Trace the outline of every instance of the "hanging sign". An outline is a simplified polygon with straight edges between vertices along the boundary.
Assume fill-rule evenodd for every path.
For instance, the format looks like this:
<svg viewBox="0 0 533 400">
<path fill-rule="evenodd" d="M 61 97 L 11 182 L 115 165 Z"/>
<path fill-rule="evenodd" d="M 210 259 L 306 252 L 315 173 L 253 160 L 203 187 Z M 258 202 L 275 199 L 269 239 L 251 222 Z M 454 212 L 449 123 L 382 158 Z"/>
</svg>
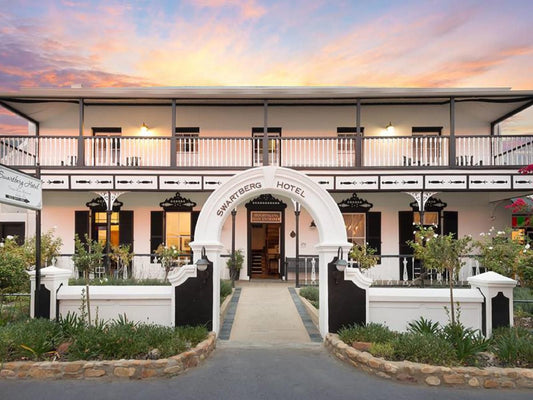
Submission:
<svg viewBox="0 0 533 400">
<path fill-rule="evenodd" d="M 255 211 L 251 211 L 250 220 L 251 223 L 281 223 L 282 219 L 281 212 L 271 212 Z"/>
<path fill-rule="evenodd" d="M 0 165 L 0 203 L 8 204 L 28 209 L 41 210 L 42 206 L 42 184 L 41 180 L 16 170 Z"/>
</svg>

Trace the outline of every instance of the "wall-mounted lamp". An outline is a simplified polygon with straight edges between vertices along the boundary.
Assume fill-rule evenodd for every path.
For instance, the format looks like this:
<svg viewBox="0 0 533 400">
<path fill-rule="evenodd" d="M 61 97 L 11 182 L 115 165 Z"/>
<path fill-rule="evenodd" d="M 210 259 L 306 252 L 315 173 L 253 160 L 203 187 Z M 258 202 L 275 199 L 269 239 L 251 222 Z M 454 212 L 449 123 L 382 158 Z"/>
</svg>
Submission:
<svg viewBox="0 0 533 400">
<path fill-rule="evenodd" d="M 386 127 L 385 129 L 386 129 L 387 134 L 392 135 L 394 134 L 394 127 L 390 121 L 389 123 Z"/>
<path fill-rule="evenodd" d="M 316 228 L 317 227 L 315 222 L 316 221 L 312 220 L 309 227 L 312 229 Z"/>
<path fill-rule="evenodd" d="M 141 131 L 144 135 L 145 134 L 147 133 L 149 128 L 148 127 L 146 123 L 144 121 L 141 126 Z"/>
<path fill-rule="evenodd" d="M 204 272 L 205 271 L 206 271 L 209 264 L 209 262 L 207 259 L 206 254 L 205 247 L 202 247 L 201 256 L 201 258 L 197 260 L 196 264 L 198 271 Z"/>
<path fill-rule="evenodd" d="M 344 272 L 348 264 L 348 262 L 347 261 L 343 259 L 343 251 L 342 247 L 339 247 L 338 250 L 337 260 L 335 264 L 336 264 L 336 267 L 339 272 Z"/>
</svg>

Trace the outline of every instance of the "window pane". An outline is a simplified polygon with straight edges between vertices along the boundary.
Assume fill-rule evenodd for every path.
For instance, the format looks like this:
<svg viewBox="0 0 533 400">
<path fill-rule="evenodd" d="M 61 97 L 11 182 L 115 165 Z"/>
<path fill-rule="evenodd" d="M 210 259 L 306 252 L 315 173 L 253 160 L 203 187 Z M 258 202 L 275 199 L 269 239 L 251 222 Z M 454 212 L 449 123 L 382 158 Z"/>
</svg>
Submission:
<svg viewBox="0 0 533 400">
<path fill-rule="evenodd" d="M 174 246 L 183 252 L 190 252 L 190 248 L 188 245 L 190 241 L 191 212 L 166 212 L 166 242 L 167 246 Z"/>
<path fill-rule="evenodd" d="M 345 213 L 343 215 L 345 223 L 347 236 L 349 241 L 353 243 L 357 243 L 363 245 L 365 244 L 366 233 L 365 220 L 365 213 Z"/>
</svg>

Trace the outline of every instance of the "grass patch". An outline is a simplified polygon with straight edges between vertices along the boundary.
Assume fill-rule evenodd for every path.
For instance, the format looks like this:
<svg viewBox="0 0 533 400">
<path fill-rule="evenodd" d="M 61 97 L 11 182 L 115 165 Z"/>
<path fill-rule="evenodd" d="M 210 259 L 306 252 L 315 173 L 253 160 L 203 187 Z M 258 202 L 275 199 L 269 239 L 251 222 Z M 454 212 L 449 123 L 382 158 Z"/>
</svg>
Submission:
<svg viewBox="0 0 533 400">
<path fill-rule="evenodd" d="M 0 328 L 0 361 L 29 360 L 49 360 L 59 358 L 67 360 L 144 359 L 148 358 L 149 353 L 157 348 L 158 358 L 164 358 L 181 353 L 195 346 L 207 337 L 207 329 L 203 327 L 166 327 L 162 326 L 136 323 L 129 321 L 124 317 L 105 323 L 97 321 L 94 325 L 87 326 L 81 318 L 73 314 L 69 314 L 58 322 L 42 319 L 35 319 L 10 324 Z M 56 351 L 61 343 L 71 343 L 66 353 L 59 355 Z"/>
<path fill-rule="evenodd" d="M 351 344 L 356 341 L 361 342 L 383 343 L 390 342 L 396 338 L 398 334 L 392 331 L 387 327 L 383 325 L 375 323 L 371 323 L 364 325 L 359 325 L 355 324 L 341 329 L 338 332 L 340 339 L 346 343 Z"/>
<path fill-rule="evenodd" d="M 299 294 L 300 296 L 305 298 L 306 299 L 317 309 L 319 308 L 319 288 L 316 286 L 307 286 L 300 289 Z"/>
</svg>

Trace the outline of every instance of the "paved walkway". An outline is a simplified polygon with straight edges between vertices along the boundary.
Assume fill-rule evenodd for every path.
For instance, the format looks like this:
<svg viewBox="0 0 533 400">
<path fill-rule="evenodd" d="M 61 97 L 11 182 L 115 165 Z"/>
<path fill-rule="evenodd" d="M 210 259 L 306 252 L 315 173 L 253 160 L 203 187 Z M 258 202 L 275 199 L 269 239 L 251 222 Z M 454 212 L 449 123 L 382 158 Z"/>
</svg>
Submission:
<svg viewBox="0 0 533 400">
<path fill-rule="evenodd" d="M 278 344 L 311 343 L 315 337 L 311 338 L 308 328 L 314 328 L 305 323 L 303 319 L 307 316 L 304 309 L 298 310 L 296 303 L 300 300 L 294 298 L 295 292 L 292 296 L 289 288 L 292 284 L 279 281 L 258 281 L 238 282 L 240 292 L 229 337 L 229 341 L 245 344 Z M 223 325 L 223 332 L 228 333 L 228 326 L 231 322 L 232 311 L 230 308 L 228 316 L 228 324 Z M 228 338 L 221 335 L 222 339 Z"/>
</svg>

